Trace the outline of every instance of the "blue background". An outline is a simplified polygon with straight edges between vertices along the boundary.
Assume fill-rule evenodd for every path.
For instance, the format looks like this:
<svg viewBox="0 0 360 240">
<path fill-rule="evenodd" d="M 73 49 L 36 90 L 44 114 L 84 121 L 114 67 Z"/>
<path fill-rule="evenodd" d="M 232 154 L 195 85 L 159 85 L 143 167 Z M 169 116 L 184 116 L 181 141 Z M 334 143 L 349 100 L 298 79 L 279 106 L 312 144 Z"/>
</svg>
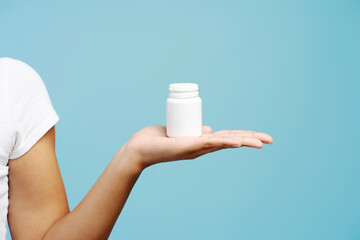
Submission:
<svg viewBox="0 0 360 240">
<path fill-rule="evenodd" d="M 359 145 L 360 126 L 360 2 L 356 0 L 335 1 L 98 1 L 8 1 L 0 0 L 0 54 L 26 61 L 42 76 L 61 121 L 56 125 L 57 137 L 57 153 L 71 208 L 76 206 L 95 182 L 118 149 L 124 144 L 133 133 L 148 125 L 165 125 L 165 102 L 168 92 L 168 84 L 175 82 L 195 82 L 199 84 L 203 105 L 203 123 L 212 126 L 213 130 L 228 129 L 247 129 L 266 132 L 274 136 L 274 144 L 261 149 L 229 149 L 204 156 L 194 161 L 182 161 L 152 166 L 143 172 L 114 228 L 111 239 L 360 239 L 360 162 Z"/>
</svg>

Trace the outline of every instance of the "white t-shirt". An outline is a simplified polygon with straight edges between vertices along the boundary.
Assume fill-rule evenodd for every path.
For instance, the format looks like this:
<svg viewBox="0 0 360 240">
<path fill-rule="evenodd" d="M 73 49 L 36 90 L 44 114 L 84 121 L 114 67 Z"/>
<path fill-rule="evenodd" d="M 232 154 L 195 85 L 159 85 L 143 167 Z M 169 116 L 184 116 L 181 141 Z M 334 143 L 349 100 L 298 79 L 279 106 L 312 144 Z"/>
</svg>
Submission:
<svg viewBox="0 0 360 240">
<path fill-rule="evenodd" d="M 49 96 L 45 86 L 42 80 L 35 70 L 28 65 L 21 61 L 9 58 L 0 58 L 0 240 L 6 239 L 6 230 L 8 207 L 9 202 L 8 197 L 8 161 L 19 157 L 26 153 L 50 128 L 56 124 L 59 118 L 53 107 Z"/>
</svg>

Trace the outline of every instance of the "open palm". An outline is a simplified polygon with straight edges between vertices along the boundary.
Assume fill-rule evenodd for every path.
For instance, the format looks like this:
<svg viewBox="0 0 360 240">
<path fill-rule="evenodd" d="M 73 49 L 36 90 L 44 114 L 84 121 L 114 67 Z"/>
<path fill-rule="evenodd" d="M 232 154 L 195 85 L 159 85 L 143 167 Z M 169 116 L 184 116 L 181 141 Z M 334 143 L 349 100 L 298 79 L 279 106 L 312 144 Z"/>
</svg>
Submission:
<svg viewBox="0 0 360 240">
<path fill-rule="evenodd" d="M 238 130 L 223 130 L 215 132 L 208 126 L 203 126 L 203 134 L 198 137 L 189 136 L 174 138 L 167 137 L 166 132 L 166 126 L 148 126 L 135 133 L 130 139 L 127 144 L 127 150 L 136 160 L 141 167 L 144 168 L 157 163 L 185 159 L 193 159 L 205 154 L 208 153 L 227 148 L 235 148 L 243 146 L 258 148 L 262 148 L 263 143 L 271 144 L 273 140 L 271 136 L 267 134 L 252 131 Z"/>
</svg>

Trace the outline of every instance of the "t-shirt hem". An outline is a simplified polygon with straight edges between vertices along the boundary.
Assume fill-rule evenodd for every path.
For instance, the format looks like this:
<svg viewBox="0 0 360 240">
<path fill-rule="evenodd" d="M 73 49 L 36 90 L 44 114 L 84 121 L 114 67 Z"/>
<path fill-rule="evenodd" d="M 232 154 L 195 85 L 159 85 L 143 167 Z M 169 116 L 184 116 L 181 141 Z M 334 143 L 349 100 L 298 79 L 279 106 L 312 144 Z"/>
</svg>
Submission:
<svg viewBox="0 0 360 240">
<path fill-rule="evenodd" d="M 52 110 L 42 122 L 28 139 L 25 143 L 23 143 L 21 147 L 20 147 L 9 155 L 9 159 L 13 159 L 17 158 L 21 156 L 31 149 L 32 145 L 33 147 L 37 141 L 52 127 L 59 121 L 59 117 L 56 112 L 55 110 Z"/>
</svg>

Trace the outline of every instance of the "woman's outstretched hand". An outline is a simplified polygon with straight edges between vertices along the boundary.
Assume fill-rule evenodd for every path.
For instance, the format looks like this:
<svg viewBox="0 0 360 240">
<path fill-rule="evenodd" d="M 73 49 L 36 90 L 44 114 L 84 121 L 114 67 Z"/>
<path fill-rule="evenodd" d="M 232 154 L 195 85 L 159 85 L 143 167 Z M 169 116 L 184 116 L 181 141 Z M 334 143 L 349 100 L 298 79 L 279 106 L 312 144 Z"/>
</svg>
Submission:
<svg viewBox="0 0 360 240">
<path fill-rule="evenodd" d="M 184 137 L 172 138 L 166 137 L 166 126 L 148 126 L 135 133 L 124 146 L 126 155 L 142 170 L 151 165 L 162 162 L 187 159 L 194 159 L 205 154 L 227 148 L 236 148 L 244 146 L 261 149 L 264 143 L 270 144 L 274 141 L 271 136 L 267 134 L 258 132 L 241 130 L 223 130 L 215 132 L 208 126 L 203 126 L 203 134 L 198 137 L 194 137 L 188 136 Z"/>
</svg>

